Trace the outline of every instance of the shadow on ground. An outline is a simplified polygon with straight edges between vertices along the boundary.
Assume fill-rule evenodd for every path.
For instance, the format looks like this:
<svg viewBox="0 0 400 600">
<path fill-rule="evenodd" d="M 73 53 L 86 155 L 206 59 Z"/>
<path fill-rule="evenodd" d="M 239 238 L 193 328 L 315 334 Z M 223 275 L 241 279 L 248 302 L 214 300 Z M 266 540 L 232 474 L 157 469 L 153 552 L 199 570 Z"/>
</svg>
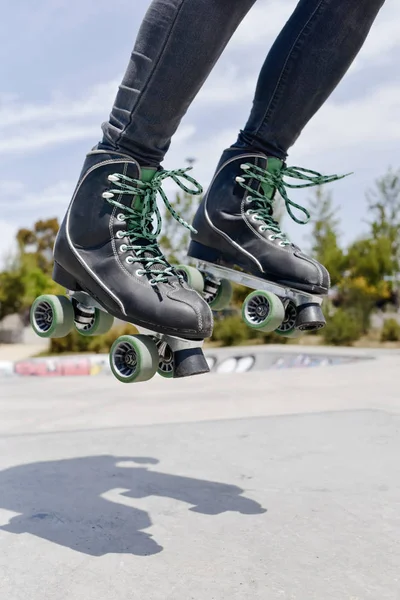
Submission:
<svg viewBox="0 0 400 600">
<path fill-rule="evenodd" d="M 227 511 L 232 511 L 247 515 L 261 514 L 267 512 L 258 503 L 241 495 L 244 491 L 236 486 L 153 471 L 151 466 L 158 464 L 158 460 L 148 457 L 91 456 L 81 458 L 35 463 L 14 467 L 0 472 L 0 508 L 19 513 L 0 529 L 14 534 L 28 533 L 80 552 L 94 556 L 101 556 L 108 553 L 127 553 L 142 556 L 152 555 L 162 551 L 162 547 L 145 530 L 151 526 L 152 522 L 148 513 L 133 506 L 135 499 L 157 496 L 171 498 L 190 505 L 189 510 L 207 515 L 217 515 Z"/>
</svg>

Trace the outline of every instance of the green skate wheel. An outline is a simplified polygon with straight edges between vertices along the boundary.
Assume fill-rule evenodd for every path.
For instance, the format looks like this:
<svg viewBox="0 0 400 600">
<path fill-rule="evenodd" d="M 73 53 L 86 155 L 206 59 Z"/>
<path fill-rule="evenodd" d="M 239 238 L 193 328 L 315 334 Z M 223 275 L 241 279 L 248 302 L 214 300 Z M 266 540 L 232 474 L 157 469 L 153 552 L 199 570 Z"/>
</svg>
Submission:
<svg viewBox="0 0 400 600">
<path fill-rule="evenodd" d="M 189 286 L 196 291 L 202 295 L 204 287 L 204 282 L 203 277 L 199 270 L 191 266 L 185 265 L 177 265 L 173 267 L 178 273 L 182 275 Z"/>
<path fill-rule="evenodd" d="M 33 303 L 30 313 L 30 322 L 33 329 L 37 335 L 43 338 L 58 338 L 65 337 L 72 329 L 74 325 L 74 310 L 72 305 L 68 298 L 64 296 L 48 295 L 41 295 Z"/>
<path fill-rule="evenodd" d="M 221 279 L 218 284 L 217 290 L 213 297 L 208 302 L 211 309 L 215 311 L 219 311 L 227 309 L 231 303 L 233 292 L 232 286 L 229 280 L 225 279 Z M 207 287 L 207 278 L 205 281 L 205 290 Z"/>
<path fill-rule="evenodd" d="M 285 309 L 285 316 L 283 321 L 279 327 L 274 332 L 283 337 L 290 338 L 296 338 L 300 337 L 304 333 L 300 330 L 295 328 L 297 317 L 297 308 L 293 302 L 289 302 Z"/>
<path fill-rule="evenodd" d="M 114 317 L 103 311 L 97 308 L 91 309 L 82 308 L 78 306 L 75 310 L 75 328 L 82 336 L 92 336 L 105 334 L 112 328 L 114 321 Z"/>
<path fill-rule="evenodd" d="M 252 329 L 264 332 L 272 332 L 278 328 L 284 319 L 285 315 L 284 307 L 280 299 L 273 293 L 261 290 L 257 290 L 250 293 L 246 298 L 242 306 L 242 317 L 245 323 Z"/>
<path fill-rule="evenodd" d="M 155 341 L 157 348 L 159 359 L 157 373 L 161 376 L 165 378 L 174 378 L 174 354 L 170 347 L 164 340 L 160 339 L 156 339 Z"/>
<path fill-rule="evenodd" d="M 109 357 L 111 370 L 114 375 L 119 381 L 124 383 L 141 382 L 151 379 L 157 371 L 159 359 L 156 343 L 151 338 L 145 335 L 121 335 L 113 344 L 111 348 Z"/>
</svg>

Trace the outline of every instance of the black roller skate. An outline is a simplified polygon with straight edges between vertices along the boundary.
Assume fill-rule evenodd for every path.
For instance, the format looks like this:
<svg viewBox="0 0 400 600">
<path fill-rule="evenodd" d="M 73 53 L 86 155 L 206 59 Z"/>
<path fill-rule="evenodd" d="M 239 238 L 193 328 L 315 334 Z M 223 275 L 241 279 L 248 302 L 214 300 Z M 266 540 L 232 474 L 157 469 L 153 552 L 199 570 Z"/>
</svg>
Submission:
<svg viewBox="0 0 400 600">
<path fill-rule="evenodd" d="M 213 322 L 211 310 L 201 296 L 203 281 L 197 277 L 197 291 L 190 288 L 181 273 L 169 264 L 156 243 L 162 223 L 155 199 L 159 193 L 175 218 L 188 227 L 171 207 L 161 187 L 164 179 L 170 177 L 187 192 L 198 194 L 202 191 L 198 183 L 186 174 L 187 169 L 168 171 L 142 168 L 129 156 L 110 151 L 94 150 L 88 154 L 81 176 L 55 242 L 53 279 L 67 289 L 67 296 L 42 296 L 34 302 L 31 312 L 31 324 L 41 337 L 63 337 L 75 326 L 82 335 L 93 335 L 106 332 L 112 326 L 114 317 L 134 324 L 141 334 L 136 336 L 123 336 L 116 340 L 110 352 L 110 365 L 115 376 L 122 382 L 149 380 L 157 371 L 162 375 L 179 377 L 206 372 L 209 370 L 201 349 L 203 339 L 211 335 Z M 184 184 L 185 179 L 196 188 L 190 191 Z M 152 225 L 155 216 L 157 226 Z"/>
<path fill-rule="evenodd" d="M 197 261 L 199 270 L 203 272 L 205 283 L 205 297 L 213 309 L 221 309 L 226 307 L 230 300 L 229 280 L 253 289 L 243 304 L 242 317 L 249 327 L 267 332 L 275 331 L 284 336 L 296 337 L 303 331 L 320 329 L 326 323 L 321 308 L 323 298 L 328 292 L 330 285 L 329 274 L 325 267 L 302 252 L 299 247 L 291 243 L 274 217 L 274 199 L 277 192 L 282 196 L 291 217 L 298 223 L 308 222 L 309 215 L 306 209 L 293 203 L 287 196 L 285 187 L 306 187 L 336 180 L 339 176 L 323 176 L 313 171 L 285 166 L 281 160 L 258 153 L 228 149 L 223 154 L 211 185 L 196 214 L 193 225 L 197 232 L 192 234 L 188 255 Z M 295 185 L 284 182 L 284 177 L 305 180 L 302 184 Z M 304 212 L 305 220 L 299 220 L 294 214 L 292 207 Z"/>
</svg>

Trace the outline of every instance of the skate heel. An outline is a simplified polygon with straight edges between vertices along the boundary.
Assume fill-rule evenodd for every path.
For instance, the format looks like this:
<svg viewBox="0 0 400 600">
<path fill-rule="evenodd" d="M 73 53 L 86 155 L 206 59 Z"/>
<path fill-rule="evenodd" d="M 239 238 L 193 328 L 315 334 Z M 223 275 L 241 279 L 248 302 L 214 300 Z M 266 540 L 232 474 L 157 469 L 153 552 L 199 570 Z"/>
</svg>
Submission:
<svg viewBox="0 0 400 600">
<path fill-rule="evenodd" d="M 304 304 L 299 307 L 296 322 L 296 328 L 302 331 L 314 331 L 323 328 L 326 323 L 320 304 L 309 303 L 308 304 Z"/>
<path fill-rule="evenodd" d="M 197 259 L 201 261 L 213 262 L 217 262 L 223 259 L 224 255 L 219 251 L 192 240 L 190 243 L 188 251 L 188 256 Z"/>
<path fill-rule="evenodd" d="M 174 361 L 175 365 L 174 370 L 174 378 L 180 378 L 195 375 L 207 373 L 210 371 L 208 364 L 201 349 L 202 348 L 189 348 L 181 350 L 177 350 L 174 354 Z"/>
<path fill-rule="evenodd" d="M 55 282 L 64 287 L 68 290 L 73 291 L 77 291 L 82 290 L 78 283 L 73 276 L 68 273 L 65 269 L 55 262 L 53 269 L 52 278 Z"/>
</svg>

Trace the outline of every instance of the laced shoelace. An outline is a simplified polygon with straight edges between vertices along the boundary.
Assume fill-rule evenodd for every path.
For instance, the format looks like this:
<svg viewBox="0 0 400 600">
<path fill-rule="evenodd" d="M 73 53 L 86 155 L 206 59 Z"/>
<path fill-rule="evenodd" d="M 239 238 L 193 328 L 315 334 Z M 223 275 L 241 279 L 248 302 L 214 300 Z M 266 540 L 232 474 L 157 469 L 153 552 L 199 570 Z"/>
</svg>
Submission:
<svg viewBox="0 0 400 600">
<path fill-rule="evenodd" d="M 292 201 L 287 195 L 286 188 L 303 188 L 317 186 L 335 181 L 350 175 L 350 173 L 343 175 L 323 175 L 315 171 L 298 167 L 289 167 L 283 166 L 281 170 L 275 173 L 270 172 L 255 165 L 246 163 L 241 165 L 241 169 L 245 172 L 242 177 L 237 177 L 236 180 L 242 187 L 251 193 L 247 198 L 247 202 L 254 204 L 254 208 L 248 211 L 249 214 L 255 214 L 254 219 L 265 223 L 259 228 L 263 231 L 269 230 L 273 232 L 270 237 L 272 239 L 280 239 L 283 246 L 291 245 L 291 242 L 281 228 L 278 222 L 273 218 L 273 199 L 269 199 L 265 194 L 260 185 L 260 191 L 251 188 L 245 181 L 254 179 L 265 185 L 269 185 L 277 191 L 285 202 L 286 210 L 291 218 L 298 224 L 307 224 L 311 216 L 307 209 L 303 206 Z M 293 184 L 284 181 L 284 177 L 306 181 L 305 183 Z M 305 216 L 304 220 L 300 219 L 294 214 L 292 209 L 300 210 Z"/>
<path fill-rule="evenodd" d="M 120 173 L 111 174 L 108 179 L 116 186 L 102 195 L 110 204 L 119 208 L 122 212 L 116 217 L 121 221 L 126 221 L 127 227 L 123 233 L 123 237 L 128 237 L 131 243 L 120 246 L 122 251 L 133 251 L 135 257 L 129 256 L 126 259 L 128 263 L 138 262 L 144 266 L 137 271 L 137 275 L 148 275 L 152 277 L 149 281 L 151 285 L 167 282 L 170 277 L 178 277 L 182 282 L 183 276 L 174 269 L 163 255 L 157 243 L 157 238 L 161 231 L 162 219 L 157 203 L 157 195 L 160 195 L 167 209 L 178 222 L 192 232 L 197 233 L 193 227 L 181 218 L 171 205 L 162 187 L 164 180 L 170 178 L 184 191 L 192 195 L 200 195 L 203 191 L 202 186 L 193 178 L 187 174 L 191 167 L 168 171 L 163 169 L 156 173 L 151 181 L 147 182 L 138 179 L 134 179 Z M 126 206 L 115 199 L 115 195 L 119 196 L 123 194 L 132 196 L 132 206 Z M 182 179 L 194 186 L 194 189 L 187 186 Z M 154 215 L 156 220 L 156 227 L 153 226 Z M 135 240 L 140 240 L 140 243 L 134 244 Z"/>
</svg>

